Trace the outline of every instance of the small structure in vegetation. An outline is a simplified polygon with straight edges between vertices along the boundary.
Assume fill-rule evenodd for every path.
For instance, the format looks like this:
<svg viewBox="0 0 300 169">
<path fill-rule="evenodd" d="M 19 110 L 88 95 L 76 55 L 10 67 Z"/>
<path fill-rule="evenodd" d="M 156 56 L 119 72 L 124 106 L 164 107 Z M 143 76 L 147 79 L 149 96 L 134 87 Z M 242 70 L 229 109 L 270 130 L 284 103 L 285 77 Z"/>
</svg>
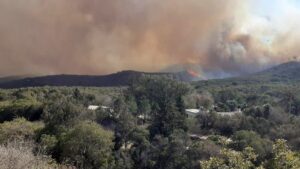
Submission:
<svg viewBox="0 0 300 169">
<path fill-rule="evenodd" d="M 190 117 L 195 117 L 200 114 L 203 113 L 207 113 L 211 112 L 209 110 L 197 109 L 187 109 L 185 110 L 187 115 Z M 223 116 L 232 116 L 238 114 L 242 114 L 242 113 L 241 109 L 238 109 L 238 110 L 230 112 L 216 112 L 218 115 Z"/>
<path fill-rule="evenodd" d="M 109 107 L 105 106 L 91 105 L 89 105 L 88 108 L 88 110 L 96 110 L 100 108 L 103 109 L 111 109 Z"/>
</svg>

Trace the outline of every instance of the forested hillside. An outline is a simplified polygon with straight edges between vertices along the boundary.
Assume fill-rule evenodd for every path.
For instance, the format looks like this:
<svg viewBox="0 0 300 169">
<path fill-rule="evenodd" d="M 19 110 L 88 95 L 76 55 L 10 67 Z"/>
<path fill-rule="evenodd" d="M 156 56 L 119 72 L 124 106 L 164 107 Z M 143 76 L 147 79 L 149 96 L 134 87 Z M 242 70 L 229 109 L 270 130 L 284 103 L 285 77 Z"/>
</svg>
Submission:
<svg viewBox="0 0 300 169">
<path fill-rule="evenodd" d="M 167 77 L 176 80 L 187 82 L 191 82 L 197 78 L 184 71 L 175 73 L 150 73 L 134 71 L 123 71 L 117 73 L 106 75 L 97 76 L 85 75 L 54 75 L 48 76 L 30 77 L 14 76 L 10 77 L 0 78 L 0 88 L 4 88 L 9 89 L 27 87 L 38 87 L 49 86 L 64 87 L 62 86 L 71 87 L 114 87 L 127 86 L 134 80 L 142 76 L 156 76 Z"/>
<path fill-rule="evenodd" d="M 292 61 L 294 62 L 289 62 L 278 65 L 260 72 L 252 74 L 245 75 L 238 77 L 222 79 L 203 81 L 195 82 L 193 83 L 197 86 L 204 87 L 226 86 L 235 85 L 235 86 L 242 85 L 254 85 L 252 86 L 259 85 L 289 85 L 293 84 L 295 85 L 299 83 L 300 81 L 300 76 L 298 72 L 300 71 L 300 62 Z"/>
<path fill-rule="evenodd" d="M 11 166 L 21 169 L 24 164 L 30 168 L 40 168 L 75 167 L 85 169 L 112 168 L 117 169 L 126 168 L 165 169 L 184 168 L 188 169 L 243 168 L 247 169 L 258 168 L 274 169 L 291 168 L 299 168 L 300 132 L 300 92 L 295 88 L 291 89 L 283 84 L 261 86 L 257 85 L 232 84 L 218 87 L 214 84 L 210 86 L 193 85 L 159 76 L 143 76 L 132 81 L 128 87 L 117 88 L 59 87 L 44 87 L 0 90 L 0 145 L 2 169 Z M 186 113 L 187 108 L 193 108 L 201 110 L 197 115 L 191 116 Z M 87 109 L 91 105 L 99 105 L 98 109 Z M 242 113 L 230 115 L 225 115 L 238 110 Z M 5 158 L 9 156 L 14 159 L 13 161 Z"/>
</svg>

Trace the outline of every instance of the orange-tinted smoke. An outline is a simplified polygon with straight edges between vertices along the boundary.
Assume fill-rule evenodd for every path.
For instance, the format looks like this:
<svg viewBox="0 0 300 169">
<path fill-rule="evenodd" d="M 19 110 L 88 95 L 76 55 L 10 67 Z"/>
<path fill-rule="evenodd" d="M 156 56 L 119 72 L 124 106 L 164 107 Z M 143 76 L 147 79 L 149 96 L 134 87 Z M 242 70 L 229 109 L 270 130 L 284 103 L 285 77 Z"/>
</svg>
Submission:
<svg viewBox="0 0 300 169">
<path fill-rule="evenodd" d="M 188 69 L 186 70 L 188 74 L 195 78 L 203 80 L 207 80 L 207 78 L 203 75 L 202 75 L 198 72 L 195 71 L 191 69 Z"/>
<path fill-rule="evenodd" d="M 222 1 L 218 0 L 164 0 L 50 0 L 0 0 L 0 75 L 33 74 L 55 74 L 64 73 L 87 74 L 103 74 L 128 69 L 147 71 L 157 71 L 174 64 L 198 64 L 205 69 L 219 69 L 223 71 L 247 71 L 254 68 L 262 63 L 269 62 L 264 60 L 275 55 L 269 49 L 261 48 L 256 37 L 248 34 L 243 35 L 238 30 L 240 21 L 244 19 L 244 10 L 247 5 L 247 1 L 231 0 Z M 279 58 L 276 53 L 275 61 Z"/>
</svg>

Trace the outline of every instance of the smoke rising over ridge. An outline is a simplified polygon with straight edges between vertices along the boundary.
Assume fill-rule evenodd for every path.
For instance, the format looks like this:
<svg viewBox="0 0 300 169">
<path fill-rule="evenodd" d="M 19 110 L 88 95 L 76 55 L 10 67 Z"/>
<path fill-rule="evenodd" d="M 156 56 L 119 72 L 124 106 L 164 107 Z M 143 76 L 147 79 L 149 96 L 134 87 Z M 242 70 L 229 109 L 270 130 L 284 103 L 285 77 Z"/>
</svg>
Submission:
<svg viewBox="0 0 300 169">
<path fill-rule="evenodd" d="M 218 70 L 224 72 L 236 74 L 250 72 L 270 64 L 282 62 L 293 56 L 297 56 L 299 50 L 297 46 L 300 33 L 297 29 L 299 25 L 296 19 L 300 16 L 300 12 L 291 5 L 283 2 L 288 12 L 284 11 L 280 17 L 274 17 L 255 15 L 252 11 L 254 1 L 247 0 L 243 1 L 237 0 L 174 0 L 170 1 L 152 0 L 29 0 L 0 0 L 0 75 L 25 74 L 50 74 L 65 73 L 88 74 L 103 74 L 128 69 L 147 71 L 158 71 L 171 65 L 182 64 L 196 64 L 205 70 Z"/>
</svg>

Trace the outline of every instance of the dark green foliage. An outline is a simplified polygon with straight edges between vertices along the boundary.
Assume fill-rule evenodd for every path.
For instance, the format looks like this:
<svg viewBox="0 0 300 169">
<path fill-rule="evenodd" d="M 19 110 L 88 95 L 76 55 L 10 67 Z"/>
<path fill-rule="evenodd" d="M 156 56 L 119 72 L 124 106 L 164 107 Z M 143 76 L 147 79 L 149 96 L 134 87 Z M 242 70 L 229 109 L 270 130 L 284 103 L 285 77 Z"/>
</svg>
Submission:
<svg viewBox="0 0 300 169">
<path fill-rule="evenodd" d="M 137 109 L 137 104 L 136 100 L 132 95 L 128 95 L 125 99 L 126 105 L 127 103 L 128 111 L 131 112 L 133 114 L 137 114 L 138 108 Z"/>
<path fill-rule="evenodd" d="M 71 102 L 64 98 L 61 98 L 61 99 L 55 102 L 48 104 L 45 108 L 45 109 L 43 113 L 43 119 L 45 122 L 46 127 L 45 129 L 46 131 L 51 133 L 52 134 L 63 131 L 70 127 L 71 127 L 76 124 L 77 121 L 80 114 L 84 111 L 82 107 L 77 106 Z"/>
<path fill-rule="evenodd" d="M 43 110 L 42 104 L 38 102 L 34 101 L 26 100 L 18 100 L 8 105 L 1 107 L 0 108 L 0 122 L 9 121 L 14 119 L 15 118 L 19 117 L 23 117 L 27 119 L 27 120 L 34 121 L 39 120 L 42 114 Z"/>
<path fill-rule="evenodd" d="M 23 118 L 17 118 L 12 121 L 8 122 L 0 123 L 0 144 L 5 144 L 16 141 L 18 142 L 27 141 L 32 141 L 35 139 L 36 135 L 43 127 L 42 123 L 30 122 Z"/>
<path fill-rule="evenodd" d="M 165 137 L 157 136 L 154 138 L 152 146 L 150 152 L 150 167 L 148 168 L 163 169 L 176 169 L 189 168 L 192 164 L 189 160 L 188 150 L 189 140 L 185 133 L 181 131 L 176 131 L 171 136 L 167 138 Z"/>
<path fill-rule="evenodd" d="M 243 118 L 244 117 L 239 115 L 229 116 L 221 116 L 214 112 L 210 112 L 212 113 L 204 113 L 197 116 L 198 123 L 199 123 L 202 130 L 201 132 L 204 134 L 206 134 L 212 132 L 218 133 L 222 135 L 229 136 L 233 134 L 236 131 L 241 128 L 243 128 L 242 124 Z"/>
<path fill-rule="evenodd" d="M 220 146 L 209 140 L 205 140 L 207 141 L 196 142 L 192 143 L 188 148 L 187 152 L 189 161 L 189 167 L 186 168 L 190 168 L 197 169 L 199 168 L 199 160 L 206 160 L 210 158 L 211 157 L 219 156 L 221 148 Z"/>
<path fill-rule="evenodd" d="M 59 142 L 59 146 L 61 149 L 61 154 L 60 159 L 79 168 L 90 169 L 97 169 L 101 168 L 105 169 L 110 167 L 114 165 L 112 153 L 113 141 L 112 143 L 113 137 L 113 133 L 105 130 L 97 124 L 92 122 L 84 121 L 86 122 L 81 122 L 68 131 Z"/>
<path fill-rule="evenodd" d="M 115 120 L 116 124 L 115 131 L 115 149 L 118 150 L 123 146 L 121 145 L 125 145 L 126 148 L 127 144 L 129 144 L 130 136 L 130 135 L 135 128 L 136 126 L 136 120 L 129 110 L 129 105 L 125 103 L 124 99 L 121 97 L 115 101 L 113 106 L 114 108 L 113 116 Z"/>
<path fill-rule="evenodd" d="M 263 118 L 268 119 L 270 115 L 272 110 L 271 109 L 270 105 L 264 105 L 264 106 L 247 108 L 247 109 L 244 110 L 245 115 L 251 116 L 257 118 Z"/>
<path fill-rule="evenodd" d="M 39 143 L 40 149 L 43 153 L 48 154 L 55 154 L 53 153 L 57 150 L 54 150 L 58 147 L 56 147 L 58 143 L 58 140 L 56 136 L 52 135 L 42 134 L 40 138 L 39 137 L 40 142 Z"/>
<path fill-rule="evenodd" d="M 149 78 L 145 77 L 140 79 L 136 82 L 131 85 L 128 91 L 133 94 L 137 100 L 143 100 L 147 99 L 151 107 L 151 117 L 152 121 L 150 127 L 150 134 L 152 138 L 157 134 L 161 134 L 165 136 L 171 135 L 174 130 L 179 129 L 187 130 L 185 109 L 184 105 L 183 96 L 187 94 L 190 89 L 186 84 L 165 78 Z M 144 106 L 143 104 L 137 104 L 140 106 Z M 144 109 L 140 107 L 139 109 Z"/>
<path fill-rule="evenodd" d="M 5 92 L 1 90 L 0 91 L 0 101 L 6 101 L 4 100 L 8 99 L 8 94 Z"/>
<path fill-rule="evenodd" d="M 232 138 L 233 142 L 229 146 L 238 151 L 241 151 L 247 147 L 252 147 L 257 155 L 259 160 L 262 161 L 265 159 L 269 158 L 272 152 L 272 143 L 270 140 L 261 138 L 258 134 L 252 131 L 247 131 L 243 130 L 235 133 Z"/>
<path fill-rule="evenodd" d="M 288 90 L 286 91 L 284 91 L 284 93 L 282 95 L 280 102 L 279 102 L 285 110 L 286 112 L 291 114 L 298 115 L 300 114 L 300 104 L 299 106 L 300 101 L 299 94 L 298 96 L 293 92 L 295 91 Z"/>
<path fill-rule="evenodd" d="M 150 165 L 149 162 L 149 156 L 151 145 L 150 141 L 149 140 L 149 132 L 145 129 L 141 128 L 137 128 L 133 131 L 132 131 L 129 137 L 130 137 L 132 145 L 132 147 L 129 152 L 132 159 L 134 163 L 134 168 L 146 168 Z"/>
<path fill-rule="evenodd" d="M 214 127 L 215 123 L 216 122 L 218 117 L 216 113 L 214 112 L 210 112 L 212 113 L 202 113 L 197 116 L 198 124 L 200 124 L 201 129 L 204 130 L 210 129 Z"/>
</svg>

